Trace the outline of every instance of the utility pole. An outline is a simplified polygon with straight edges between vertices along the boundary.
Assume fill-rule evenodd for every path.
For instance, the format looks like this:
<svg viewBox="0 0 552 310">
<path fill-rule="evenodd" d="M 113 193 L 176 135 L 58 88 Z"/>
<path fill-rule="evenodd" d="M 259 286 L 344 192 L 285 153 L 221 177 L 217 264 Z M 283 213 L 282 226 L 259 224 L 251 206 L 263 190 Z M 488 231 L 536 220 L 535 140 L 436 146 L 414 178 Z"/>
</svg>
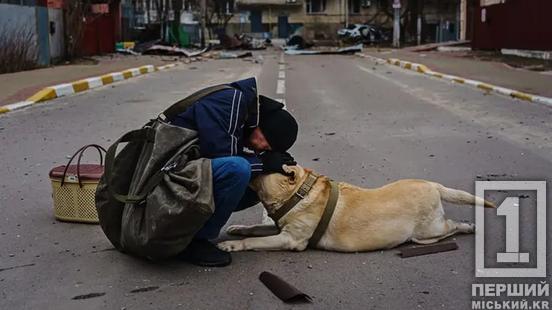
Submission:
<svg viewBox="0 0 552 310">
<path fill-rule="evenodd" d="M 201 44 L 201 48 L 204 48 L 206 42 L 205 38 L 206 14 L 206 0 L 200 0 L 200 15 L 201 13 L 200 22 L 200 30 Z"/>
<path fill-rule="evenodd" d="M 467 18 L 467 1 L 465 0 L 461 0 L 460 3 L 460 17 L 459 15 L 460 23 L 460 40 L 466 40 Z"/>
<path fill-rule="evenodd" d="M 400 0 L 394 0 L 393 5 L 394 13 L 394 17 L 393 38 L 393 47 L 398 48 L 400 47 L 400 14 L 401 4 Z"/>
<path fill-rule="evenodd" d="M 423 6 L 423 2 L 421 2 L 425 0 L 418 0 L 417 5 L 417 45 L 421 45 L 422 37 L 422 26 Z"/>
<path fill-rule="evenodd" d="M 345 20 L 345 27 L 348 27 L 349 25 L 349 2 L 348 0 L 344 0 L 344 4 Z"/>
</svg>

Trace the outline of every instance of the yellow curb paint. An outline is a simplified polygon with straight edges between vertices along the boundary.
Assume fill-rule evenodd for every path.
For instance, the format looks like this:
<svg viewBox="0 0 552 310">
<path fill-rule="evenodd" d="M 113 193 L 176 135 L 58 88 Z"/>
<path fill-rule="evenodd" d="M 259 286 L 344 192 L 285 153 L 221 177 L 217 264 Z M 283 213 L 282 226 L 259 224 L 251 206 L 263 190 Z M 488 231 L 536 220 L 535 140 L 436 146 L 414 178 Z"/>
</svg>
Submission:
<svg viewBox="0 0 552 310">
<path fill-rule="evenodd" d="M 122 72 L 124 79 L 128 79 L 132 77 L 132 71 L 128 70 L 126 70 Z"/>
<path fill-rule="evenodd" d="M 55 89 L 49 87 L 45 88 L 44 88 L 27 99 L 26 101 L 38 102 L 52 99 L 57 98 L 56 94 Z"/>
<path fill-rule="evenodd" d="M 108 84 L 113 83 L 113 77 L 110 75 L 104 75 L 100 77 L 102 81 L 102 82 L 104 85 Z"/>
<path fill-rule="evenodd" d="M 457 83 L 464 84 L 465 82 L 465 80 L 463 79 L 457 78 L 453 78 L 453 81 Z"/>
<path fill-rule="evenodd" d="M 533 99 L 534 98 L 530 95 L 525 93 L 519 92 L 513 92 L 512 94 L 511 92 L 511 97 L 513 97 L 521 100 L 532 101 Z"/>
<path fill-rule="evenodd" d="M 146 67 L 141 67 L 140 66 L 139 71 L 141 74 L 146 74 L 148 72 L 148 68 Z"/>
<path fill-rule="evenodd" d="M 4 107 L 0 107 L 0 114 L 6 113 L 10 111 L 10 110 Z"/>
<path fill-rule="evenodd" d="M 493 86 L 490 86 L 492 85 L 481 83 L 483 84 L 478 84 L 477 87 L 484 90 L 488 91 L 492 91 L 493 90 Z"/>
<path fill-rule="evenodd" d="M 405 64 L 403 65 L 404 69 L 408 69 L 429 75 L 435 77 L 440 78 L 444 78 L 443 74 L 431 71 L 426 65 L 420 64 L 412 63 L 393 58 L 389 58 L 385 60 L 387 63 L 401 67 L 401 63 Z M 531 102 L 540 102 L 540 97 L 529 94 L 522 92 L 516 91 L 512 91 L 509 95 L 513 98 Z M 488 92 L 495 91 L 501 94 L 504 94 L 500 87 L 497 87 L 489 84 L 483 83 L 478 83 L 477 88 L 484 90 Z M 466 84 L 466 79 L 458 77 L 451 77 L 454 82 L 462 84 Z M 359 55 L 364 56 L 362 53 Z M 474 85 L 471 82 L 470 85 Z"/>
<path fill-rule="evenodd" d="M 82 80 L 72 83 L 73 88 L 75 92 L 81 92 L 89 89 L 89 86 L 88 81 L 84 80 Z"/>
<path fill-rule="evenodd" d="M 423 73 L 425 73 L 429 71 L 428 67 L 424 65 L 418 64 L 418 66 L 417 71 Z"/>
</svg>

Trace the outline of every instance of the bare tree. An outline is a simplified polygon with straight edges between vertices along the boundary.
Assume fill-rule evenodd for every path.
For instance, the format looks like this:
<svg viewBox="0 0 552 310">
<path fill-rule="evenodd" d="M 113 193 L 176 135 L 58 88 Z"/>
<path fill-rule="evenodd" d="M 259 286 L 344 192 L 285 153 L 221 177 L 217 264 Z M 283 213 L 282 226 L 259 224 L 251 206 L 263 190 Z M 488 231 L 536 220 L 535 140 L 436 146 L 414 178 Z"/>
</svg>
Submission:
<svg viewBox="0 0 552 310">
<path fill-rule="evenodd" d="M 229 13 L 227 10 L 227 5 L 234 4 L 228 0 L 207 0 L 206 17 L 206 26 L 209 32 L 209 37 L 214 37 L 214 32 L 221 29 L 225 30 L 229 22 L 234 15 L 233 13 L 233 9 L 232 7 Z"/>
<path fill-rule="evenodd" d="M 38 54 L 35 33 L 31 27 L 24 26 L 16 28 L 2 25 L 0 27 L 0 73 L 6 73 L 32 69 L 37 67 Z"/>
<path fill-rule="evenodd" d="M 406 35 L 400 35 L 403 40 L 407 38 L 416 38 L 416 21 L 417 15 L 422 13 L 424 4 L 424 0 L 402 0 L 400 20 L 401 26 L 401 31 Z M 379 2 L 380 7 L 378 7 L 376 11 L 364 21 L 367 24 L 372 24 L 378 26 L 386 26 L 392 23 L 394 18 L 394 12 L 392 6 L 393 0 L 388 0 Z"/>
<path fill-rule="evenodd" d="M 77 56 L 78 52 L 77 51 L 81 43 L 84 34 L 85 20 L 90 10 L 90 0 L 65 0 L 64 3 L 65 38 L 66 46 L 66 54 L 67 58 L 71 59 Z"/>
</svg>

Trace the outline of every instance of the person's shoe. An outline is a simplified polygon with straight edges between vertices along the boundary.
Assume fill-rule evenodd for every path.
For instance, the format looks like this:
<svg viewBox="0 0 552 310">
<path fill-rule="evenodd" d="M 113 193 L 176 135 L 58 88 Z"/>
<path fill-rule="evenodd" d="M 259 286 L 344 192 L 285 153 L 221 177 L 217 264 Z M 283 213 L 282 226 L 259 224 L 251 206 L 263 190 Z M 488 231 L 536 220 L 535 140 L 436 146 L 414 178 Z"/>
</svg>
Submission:
<svg viewBox="0 0 552 310">
<path fill-rule="evenodd" d="M 230 253 L 221 250 L 216 247 L 216 245 L 205 239 L 193 239 L 186 249 L 178 255 L 178 258 L 182 259 L 195 265 L 201 266 L 212 267 L 223 267 L 229 265 L 232 261 Z"/>
</svg>

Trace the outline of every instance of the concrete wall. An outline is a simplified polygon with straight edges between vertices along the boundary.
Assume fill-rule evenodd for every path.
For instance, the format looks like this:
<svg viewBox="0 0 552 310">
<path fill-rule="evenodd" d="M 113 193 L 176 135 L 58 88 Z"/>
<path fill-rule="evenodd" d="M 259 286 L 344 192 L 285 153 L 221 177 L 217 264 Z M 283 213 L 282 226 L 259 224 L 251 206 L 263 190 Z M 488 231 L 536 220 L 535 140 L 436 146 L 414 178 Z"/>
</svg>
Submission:
<svg viewBox="0 0 552 310">
<path fill-rule="evenodd" d="M 53 22 L 53 34 L 50 28 L 49 31 L 49 41 L 50 55 L 52 62 L 56 62 L 64 57 L 64 39 L 63 16 L 63 11 L 60 9 L 56 9 L 48 8 L 49 23 L 52 24 Z"/>
</svg>

